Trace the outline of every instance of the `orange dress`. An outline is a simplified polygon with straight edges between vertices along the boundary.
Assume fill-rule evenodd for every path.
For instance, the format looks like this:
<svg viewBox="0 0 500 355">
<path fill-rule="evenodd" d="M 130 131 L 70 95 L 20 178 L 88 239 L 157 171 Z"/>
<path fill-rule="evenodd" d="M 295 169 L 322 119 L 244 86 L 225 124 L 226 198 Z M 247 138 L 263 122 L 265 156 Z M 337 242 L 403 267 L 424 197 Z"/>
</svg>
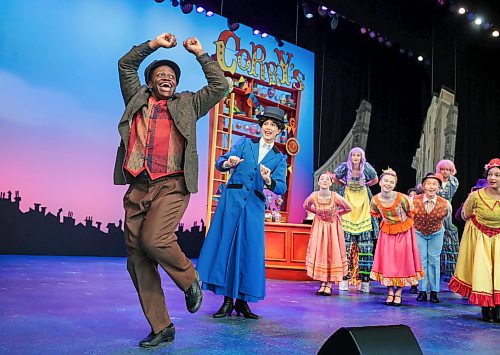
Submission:
<svg viewBox="0 0 500 355">
<path fill-rule="evenodd" d="M 399 286 L 397 287 L 416 285 L 419 280 L 423 278 L 424 274 L 413 226 L 412 211 L 412 205 L 408 196 L 398 192 L 394 203 L 389 207 L 384 207 L 379 200 L 377 195 L 371 200 L 371 213 L 374 217 L 381 218 L 380 231 L 371 273 L 370 275 L 371 279 L 378 281 L 385 286 Z"/>
<path fill-rule="evenodd" d="M 304 201 L 304 208 L 309 211 L 315 214 L 311 229 L 311 233 L 306 254 L 306 267 L 307 275 L 313 279 L 326 282 L 340 282 L 348 272 L 345 242 L 340 215 L 351 210 L 349 203 L 335 192 L 331 192 L 331 197 L 329 201 L 325 203 L 318 202 L 318 192 L 314 192 Z"/>
</svg>

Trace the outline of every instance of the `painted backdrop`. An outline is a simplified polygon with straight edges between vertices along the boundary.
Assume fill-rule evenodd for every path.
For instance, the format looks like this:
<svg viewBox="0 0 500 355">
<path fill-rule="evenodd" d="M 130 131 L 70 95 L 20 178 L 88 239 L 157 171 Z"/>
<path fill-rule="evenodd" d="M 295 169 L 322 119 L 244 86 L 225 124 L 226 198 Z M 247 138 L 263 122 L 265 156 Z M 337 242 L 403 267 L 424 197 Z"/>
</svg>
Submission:
<svg viewBox="0 0 500 355">
<path fill-rule="evenodd" d="M 202 72 L 193 56 L 185 51 L 181 44 L 184 39 L 194 35 L 199 39 L 209 54 L 215 54 L 217 37 L 227 29 L 227 20 L 219 16 L 207 17 L 194 11 L 186 16 L 167 2 L 160 4 L 153 1 L 113 0 L 60 1 L 54 0 L 2 0 L 0 7 L 0 192 L 20 191 L 20 209 L 24 212 L 39 202 L 54 214 L 62 207 L 64 217 L 70 210 L 77 223 L 92 215 L 94 222 L 117 223 L 123 216 L 121 200 L 126 188 L 112 185 L 112 174 L 115 154 L 119 141 L 117 124 L 124 107 L 119 88 L 117 69 L 117 60 L 133 46 L 164 32 L 173 32 L 178 39 L 178 46 L 169 50 L 161 49 L 148 58 L 140 68 L 141 78 L 143 69 L 153 59 L 168 58 L 178 62 L 183 73 L 177 90 L 196 90 L 205 84 Z M 299 223 L 305 215 L 301 204 L 312 186 L 314 57 L 312 53 L 286 42 L 280 49 L 293 55 L 293 67 L 301 71 L 304 85 L 300 109 L 299 141 L 301 145 L 294 172 L 293 202 L 290 220 Z M 207 193 L 208 115 L 198 122 L 198 141 L 200 160 L 199 193 L 193 195 L 183 221 L 187 227 L 206 216 Z M 251 27 L 241 26 L 235 33 L 240 38 L 242 47 L 251 48 L 251 42 L 264 46 L 270 58 L 278 44 L 272 37 L 264 38 L 253 35 Z M 232 40 L 227 46 L 225 55 L 228 64 L 237 51 Z"/>
</svg>

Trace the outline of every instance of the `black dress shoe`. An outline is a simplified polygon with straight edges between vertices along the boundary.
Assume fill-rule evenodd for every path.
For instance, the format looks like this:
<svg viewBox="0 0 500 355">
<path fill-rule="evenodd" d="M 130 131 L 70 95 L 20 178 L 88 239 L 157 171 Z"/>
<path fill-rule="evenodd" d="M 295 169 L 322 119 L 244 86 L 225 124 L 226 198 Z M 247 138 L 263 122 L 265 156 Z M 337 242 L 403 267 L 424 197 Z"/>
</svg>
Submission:
<svg viewBox="0 0 500 355">
<path fill-rule="evenodd" d="M 409 292 L 411 293 L 409 294 L 417 294 L 418 292 L 418 287 L 416 285 L 412 285 Z"/>
<path fill-rule="evenodd" d="M 322 282 L 320 287 L 316 293 L 316 295 L 324 295 L 325 288 L 326 284 L 323 282 Z"/>
<path fill-rule="evenodd" d="M 417 296 L 416 301 L 422 302 L 427 301 L 427 293 L 424 291 L 420 291 Z"/>
<path fill-rule="evenodd" d="M 482 307 L 482 320 L 488 322 L 494 322 L 493 312 L 493 308 L 491 307 Z"/>
<path fill-rule="evenodd" d="M 394 300 L 392 304 L 392 305 L 396 307 L 400 307 L 402 304 L 402 295 L 394 295 Z M 395 302 L 396 298 L 397 299 L 401 300 L 399 302 Z"/>
<path fill-rule="evenodd" d="M 438 299 L 437 292 L 433 291 L 432 291 L 430 293 L 430 302 L 434 303 L 438 303 L 441 301 Z"/>
<path fill-rule="evenodd" d="M 383 303 L 388 306 L 393 306 L 394 304 L 394 295 L 387 295 L 387 298 L 385 302 Z M 388 301 L 389 297 L 391 297 L 391 301 Z"/>
<path fill-rule="evenodd" d="M 215 314 L 213 314 L 213 318 L 222 318 L 227 316 L 231 316 L 234 307 L 233 303 L 233 299 L 230 297 L 226 297 L 225 295 L 223 304 Z"/>
<path fill-rule="evenodd" d="M 239 299 L 237 299 L 234 306 L 234 310 L 235 310 L 238 317 L 241 313 L 245 318 L 252 319 L 259 319 L 258 315 L 254 314 L 250 309 L 247 302 Z"/>
<path fill-rule="evenodd" d="M 175 337 L 175 328 L 172 322 L 170 325 L 161 331 L 156 335 L 152 332 L 145 338 L 138 343 L 140 347 L 148 348 L 152 348 L 164 343 L 173 341 Z"/>
<path fill-rule="evenodd" d="M 324 291 L 322 295 L 325 296 L 330 296 L 332 295 L 332 291 L 331 286 L 326 285 Z"/>
<path fill-rule="evenodd" d="M 191 286 L 185 292 L 185 298 L 187 310 L 191 313 L 195 313 L 200 308 L 202 301 L 203 295 L 200 287 L 199 280 L 199 276 L 197 271 L 195 269 L 195 279 Z"/>
</svg>

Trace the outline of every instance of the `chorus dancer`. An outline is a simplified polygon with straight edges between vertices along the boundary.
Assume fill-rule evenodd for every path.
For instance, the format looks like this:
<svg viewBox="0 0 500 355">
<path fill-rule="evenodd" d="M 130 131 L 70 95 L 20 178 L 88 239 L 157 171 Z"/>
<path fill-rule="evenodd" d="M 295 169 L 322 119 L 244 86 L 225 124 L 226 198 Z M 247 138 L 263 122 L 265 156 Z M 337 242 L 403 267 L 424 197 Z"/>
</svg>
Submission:
<svg viewBox="0 0 500 355">
<path fill-rule="evenodd" d="M 443 176 L 439 173 L 429 173 L 422 179 L 421 183 L 424 193 L 413 198 L 414 210 L 414 226 L 417 237 L 417 243 L 422 262 L 425 275 L 423 279 L 419 281 L 419 287 L 420 291 L 416 299 L 419 302 L 427 301 L 427 291 L 430 291 L 430 302 L 435 303 L 439 303 L 438 294 L 440 290 L 440 256 L 442 251 L 444 234 L 445 233 L 444 220 L 451 215 L 452 210 L 449 202 L 445 199 L 437 195 L 443 180 Z"/>
<path fill-rule="evenodd" d="M 466 222 L 459 251 L 455 273 L 449 284 L 451 290 L 469 299 L 469 303 L 482 307 L 482 320 L 489 322 L 500 322 L 500 158 L 495 158 L 485 165 L 485 173 L 488 183 L 487 187 L 476 190 L 469 195 L 463 206 L 463 212 Z"/>
<path fill-rule="evenodd" d="M 370 201 L 373 196 L 369 187 L 379 182 L 376 171 L 366 160 L 364 151 L 358 147 L 354 147 L 349 153 L 347 161 L 340 164 L 334 171 L 336 180 L 341 186 L 339 194 L 344 197 L 351 206 L 353 210 L 348 214 L 342 216 L 342 222 L 346 244 L 348 262 L 349 274 L 339 285 L 339 290 L 347 291 L 349 282 L 353 285 L 360 285 L 360 292 L 369 292 L 370 271 L 373 263 L 373 253 L 379 229 L 378 221 L 370 215 Z"/>
<path fill-rule="evenodd" d="M 380 232 L 370 277 L 387 287 L 387 296 L 385 304 L 392 306 L 402 306 L 402 287 L 414 285 L 423 278 L 424 274 L 417 246 L 416 236 L 413 226 L 413 208 L 411 200 L 407 195 L 394 191 L 397 181 L 397 175 L 395 171 L 389 168 L 380 175 L 380 182 L 381 192 L 373 197 L 371 204 L 371 213 L 374 217 L 381 218 Z"/>
<path fill-rule="evenodd" d="M 275 138 L 284 129 L 285 113 L 281 108 L 268 106 L 261 115 L 257 115 L 262 132 L 261 139 L 242 138 L 225 154 L 216 161 L 215 166 L 221 172 L 233 172 L 222 193 L 200 255 L 197 267 L 202 283 L 202 288 L 224 296 L 224 301 L 213 317 L 222 318 L 232 314 L 233 310 L 247 318 L 258 319 L 257 315 L 252 312 L 247 302 L 256 302 L 265 298 L 265 256 L 264 223 L 265 201 L 264 187 L 278 195 L 283 195 L 286 191 L 286 158 L 274 144 Z"/>
<path fill-rule="evenodd" d="M 340 216 L 351 211 L 351 207 L 347 201 L 335 192 L 329 190 L 333 182 L 333 174 L 328 172 L 320 175 L 318 180 L 319 190 L 312 193 L 308 196 L 304 203 L 304 209 L 315 214 L 312 224 L 310 237 L 306 254 L 306 267 L 307 275 L 315 280 L 322 281 L 316 295 L 331 296 L 332 292 L 332 284 L 335 282 L 341 282 L 348 272 L 345 242 Z"/>
<path fill-rule="evenodd" d="M 457 259 L 459 247 L 459 235 L 457 227 L 452 223 L 452 215 L 451 213 L 444 219 L 444 228 L 445 226 L 442 252 L 441 257 L 441 271 L 443 280 L 448 282 L 453 275 Z M 454 164 L 451 160 L 443 159 L 437 163 L 435 171 L 443 176 L 443 181 L 438 195 L 444 198 L 451 203 L 452 199 L 458 188 L 459 182 L 455 175 L 456 175 L 457 171 Z"/>
</svg>

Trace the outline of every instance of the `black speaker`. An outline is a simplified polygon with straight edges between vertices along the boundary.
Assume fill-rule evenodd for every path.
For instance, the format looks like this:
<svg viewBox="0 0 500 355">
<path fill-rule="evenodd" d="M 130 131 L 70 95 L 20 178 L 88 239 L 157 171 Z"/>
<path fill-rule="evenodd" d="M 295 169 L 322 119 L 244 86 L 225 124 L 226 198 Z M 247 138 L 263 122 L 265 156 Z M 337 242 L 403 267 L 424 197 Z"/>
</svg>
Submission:
<svg viewBox="0 0 500 355">
<path fill-rule="evenodd" d="M 385 355 L 394 354 L 400 355 L 404 354 L 413 355 L 421 355 L 422 351 L 411 329 L 405 325 L 390 325 L 388 326 L 344 327 L 339 329 L 327 340 L 318 352 L 319 355 L 332 354 L 360 354 L 365 355 L 378 354 Z"/>
</svg>

